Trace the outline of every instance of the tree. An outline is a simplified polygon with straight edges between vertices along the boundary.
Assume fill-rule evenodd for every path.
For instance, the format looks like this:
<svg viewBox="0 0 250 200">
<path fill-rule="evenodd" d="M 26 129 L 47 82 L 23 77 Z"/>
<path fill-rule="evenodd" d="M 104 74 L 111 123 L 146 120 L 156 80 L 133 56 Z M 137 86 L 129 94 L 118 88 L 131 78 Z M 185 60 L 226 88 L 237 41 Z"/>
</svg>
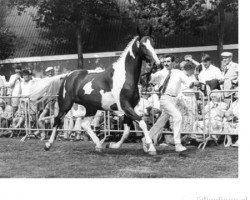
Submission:
<svg viewBox="0 0 250 200">
<path fill-rule="evenodd" d="M 214 10 L 215 14 L 216 12 L 218 17 L 217 23 L 218 29 L 218 45 L 217 43 L 218 49 L 218 56 L 220 59 L 220 56 L 223 50 L 224 39 L 225 31 L 225 25 L 226 21 L 225 18 L 225 14 L 226 12 L 230 12 L 237 16 L 238 19 L 238 0 L 213 0 L 209 2 L 211 3 L 211 5 L 210 9 Z"/>
<path fill-rule="evenodd" d="M 130 8 L 135 18 L 142 20 L 151 21 L 154 29 L 166 36 L 178 33 L 182 31 L 192 33 L 196 33 L 200 31 L 209 27 L 209 25 L 218 25 L 218 53 L 220 54 L 222 50 L 223 46 L 223 41 L 225 30 L 225 12 L 229 12 L 238 17 L 238 0 L 130 0 Z"/>
<path fill-rule="evenodd" d="M 74 36 L 77 49 L 78 57 L 78 68 L 83 68 L 83 59 L 82 55 L 83 51 L 83 42 L 82 33 L 90 28 L 94 24 L 105 24 L 109 20 L 114 19 L 120 17 L 120 11 L 118 6 L 115 0 L 70 0 L 72 1 L 64 0 L 10 0 L 10 6 L 16 6 L 20 14 L 25 11 L 26 8 L 32 6 L 37 8 L 37 13 L 32 17 L 36 22 L 38 27 L 45 28 L 51 33 L 53 38 L 59 42 L 67 42 L 61 33 L 66 31 L 70 32 L 74 32 Z M 55 33 L 60 33 L 56 37 Z"/>
<path fill-rule="evenodd" d="M 16 36 L 11 32 L 5 24 L 5 19 L 8 12 L 7 7 L 6 1 L 4 0 L 0 0 L 0 60 L 6 59 L 14 54 L 15 48 L 14 44 Z"/>
</svg>

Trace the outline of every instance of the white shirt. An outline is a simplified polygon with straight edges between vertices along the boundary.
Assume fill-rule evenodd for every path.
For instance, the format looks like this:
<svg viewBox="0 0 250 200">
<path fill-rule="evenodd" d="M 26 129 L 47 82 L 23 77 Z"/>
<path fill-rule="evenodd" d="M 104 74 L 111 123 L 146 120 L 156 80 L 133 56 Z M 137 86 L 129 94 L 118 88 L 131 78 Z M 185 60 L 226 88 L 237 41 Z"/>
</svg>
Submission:
<svg viewBox="0 0 250 200">
<path fill-rule="evenodd" d="M 11 96 L 18 96 L 20 95 L 20 91 L 21 83 L 20 79 L 15 82 L 15 85 L 14 82 L 16 78 L 17 74 L 13 74 L 13 76 L 12 74 L 8 83 L 6 83 L 6 84 L 7 87 L 11 87 L 12 89 Z"/>
<path fill-rule="evenodd" d="M 151 75 L 150 83 L 154 84 L 155 85 L 154 90 L 157 91 L 158 91 L 160 86 L 163 84 L 166 77 L 168 73 L 168 70 L 165 68 L 161 69 L 163 70 L 158 71 L 155 73 Z"/>
<path fill-rule="evenodd" d="M 31 79 L 29 82 L 22 81 L 20 84 L 21 84 L 21 96 L 29 96 L 31 88 L 32 83 L 33 83 Z"/>
<path fill-rule="evenodd" d="M 0 74 L 0 89 L 2 87 L 6 87 L 6 80 L 5 76 L 1 76 Z"/>
<path fill-rule="evenodd" d="M 184 92 L 192 91 L 194 90 L 188 87 L 190 86 L 183 84 L 181 86 L 181 91 Z M 197 80 L 195 76 L 193 75 L 189 76 L 187 76 L 190 82 L 196 82 Z"/>
<path fill-rule="evenodd" d="M 202 70 L 199 75 L 199 81 L 203 83 L 207 83 L 205 82 L 208 81 L 215 79 L 219 80 L 223 78 L 222 72 L 221 72 L 219 68 L 215 67 L 214 65 L 210 65 L 208 68 L 202 67 Z"/>
<path fill-rule="evenodd" d="M 172 96 L 179 96 L 177 95 L 181 92 L 180 91 L 183 83 L 184 87 L 189 87 L 192 81 L 183 71 L 176 69 L 172 69 L 171 72 L 170 78 L 166 89 L 165 94 L 168 94 Z M 160 86 L 164 83 L 165 79 L 170 71 L 165 68 L 163 68 L 163 69 L 157 72 L 152 76 L 151 81 L 152 83 L 156 83 L 156 88 L 154 89 L 158 90 Z"/>
</svg>

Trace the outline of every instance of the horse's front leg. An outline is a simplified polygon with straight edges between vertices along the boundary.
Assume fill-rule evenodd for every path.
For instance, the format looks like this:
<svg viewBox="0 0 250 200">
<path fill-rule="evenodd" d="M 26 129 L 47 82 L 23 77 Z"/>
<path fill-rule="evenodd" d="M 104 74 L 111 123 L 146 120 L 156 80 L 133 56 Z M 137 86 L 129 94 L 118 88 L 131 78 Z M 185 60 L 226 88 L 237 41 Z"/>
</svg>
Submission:
<svg viewBox="0 0 250 200">
<path fill-rule="evenodd" d="M 131 120 L 136 121 L 139 125 L 140 127 L 143 131 L 145 137 L 146 143 L 147 144 L 143 145 L 144 149 L 144 151 L 149 153 L 151 155 L 157 155 L 156 150 L 153 144 L 152 140 L 149 135 L 149 130 L 148 132 L 147 126 L 145 122 L 141 117 L 137 115 L 132 107 L 127 105 L 128 106 L 124 106 L 124 111 L 126 116 L 130 118 Z"/>
<path fill-rule="evenodd" d="M 122 136 L 120 140 L 121 141 L 115 142 L 117 143 L 112 142 L 108 144 L 107 143 L 107 148 L 117 149 L 121 147 L 121 146 L 127 138 L 130 132 L 130 128 L 132 123 L 132 120 L 126 116 L 124 116 L 124 131 Z"/>
</svg>

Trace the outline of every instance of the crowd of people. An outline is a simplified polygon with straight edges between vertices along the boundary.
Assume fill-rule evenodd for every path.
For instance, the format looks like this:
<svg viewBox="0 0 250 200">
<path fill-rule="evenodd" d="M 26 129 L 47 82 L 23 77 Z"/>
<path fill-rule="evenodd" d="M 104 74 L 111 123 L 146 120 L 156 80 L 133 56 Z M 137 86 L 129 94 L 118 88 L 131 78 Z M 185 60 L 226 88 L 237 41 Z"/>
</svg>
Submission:
<svg viewBox="0 0 250 200">
<path fill-rule="evenodd" d="M 202 55 L 201 62 L 195 61 L 191 55 L 186 55 L 183 62 L 177 63 L 173 55 L 164 55 L 160 58 L 162 65 L 151 74 L 149 84 L 138 85 L 142 95 L 141 100 L 134 110 L 140 115 L 145 117 L 150 130 L 150 136 L 155 144 L 157 144 L 163 141 L 162 145 L 167 145 L 171 144 L 175 145 L 175 150 L 180 152 L 187 149 L 182 144 L 183 139 L 188 137 L 181 137 L 181 132 L 186 132 L 190 133 L 208 131 L 214 132 L 214 138 L 218 141 L 220 135 L 227 135 L 225 138 L 225 146 L 238 146 L 237 138 L 231 137 L 228 133 L 237 133 L 238 111 L 238 97 L 237 93 L 238 83 L 238 64 L 232 61 L 233 55 L 231 52 L 222 52 L 222 66 L 218 67 L 212 64 L 212 58 L 207 54 Z M 14 137 L 19 135 L 26 131 L 25 128 L 29 127 L 35 129 L 33 136 L 38 137 L 42 140 L 46 139 L 49 133 L 46 129 L 52 128 L 54 118 L 58 112 L 58 105 L 55 97 L 45 98 L 41 99 L 41 95 L 37 95 L 41 90 L 37 90 L 33 96 L 40 96 L 39 98 L 33 98 L 37 101 L 32 100 L 30 92 L 34 86 L 41 81 L 33 76 L 30 70 L 22 69 L 20 65 L 15 65 L 15 74 L 13 74 L 7 82 L 4 76 L 0 76 L 0 86 L 1 90 L 0 107 L 0 137 Z M 75 103 L 72 108 L 65 117 L 60 136 L 61 139 L 88 140 L 88 136 L 81 130 L 81 122 L 85 115 L 86 111 L 84 107 Z M 46 84 L 49 86 L 42 90 L 45 95 L 47 90 L 54 90 L 56 94 L 63 76 L 54 73 L 54 67 L 48 67 L 45 72 L 46 81 L 58 76 L 60 78 L 54 80 L 53 84 Z M 102 112 L 98 112 L 93 123 L 93 128 L 97 130 L 100 126 L 105 117 Z M 121 120 L 119 114 L 113 114 L 112 123 L 116 123 Z M 203 106 L 201 97 L 197 91 L 201 91 L 207 101 Z M 173 132 L 173 136 L 169 135 L 162 136 L 163 129 Z M 199 140 L 199 135 L 195 134 L 189 134 L 192 139 Z M 121 126 L 118 122 L 117 126 L 111 125 L 111 127 Z M 25 130 L 17 129 L 23 127 Z M 144 138 L 141 139 L 144 145 Z M 226 92 L 220 92 L 221 89 Z M 54 84 L 55 88 L 51 88 Z M 207 95 L 212 91 L 211 95 Z"/>
</svg>

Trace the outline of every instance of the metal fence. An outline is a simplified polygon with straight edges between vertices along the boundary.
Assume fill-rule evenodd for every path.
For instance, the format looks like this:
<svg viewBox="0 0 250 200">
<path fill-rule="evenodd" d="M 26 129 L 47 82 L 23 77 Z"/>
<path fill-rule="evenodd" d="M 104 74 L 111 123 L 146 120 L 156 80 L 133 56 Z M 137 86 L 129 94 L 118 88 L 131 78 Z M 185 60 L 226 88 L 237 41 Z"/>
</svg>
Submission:
<svg viewBox="0 0 250 200">
<path fill-rule="evenodd" d="M 178 97 L 177 106 L 181 112 L 183 118 L 181 134 L 194 135 L 199 135 L 201 140 L 203 140 L 203 149 L 209 140 L 215 135 L 238 135 L 237 131 L 229 131 L 224 127 L 225 121 L 221 121 L 219 124 L 214 123 L 215 119 L 213 115 L 215 107 L 211 106 L 215 104 L 222 109 L 224 113 L 228 110 L 233 101 L 237 98 L 238 91 L 228 90 L 230 91 L 212 91 L 208 94 L 208 97 L 204 97 L 203 93 L 199 91 L 184 92 Z M 56 114 L 55 100 L 56 96 L 47 97 L 47 100 L 38 104 L 31 102 L 29 98 L 19 96 L 15 97 L 9 96 L 0 96 L 1 102 L 0 127 L 0 131 L 11 131 L 18 132 L 17 135 L 25 134 L 31 136 L 37 131 L 46 131 L 47 133 L 52 130 L 53 121 Z M 137 113 L 143 117 L 147 124 L 149 129 L 153 126 L 159 116 L 160 116 L 161 110 L 159 106 L 159 101 L 157 93 L 141 93 L 141 101 L 135 109 Z M 120 135 L 123 131 L 122 117 L 119 113 L 111 111 L 99 111 L 98 122 L 101 128 L 97 130 L 105 136 Z M 11 106 L 11 101 L 15 98 L 19 99 L 19 106 L 17 111 L 15 114 L 11 113 L 7 113 L 6 108 Z M 83 132 L 83 130 L 77 130 L 71 126 L 71 128 L 60 127 L 58 131 L 71 133 L 77 131 Z M 169 126 L 164 128 L 163 134 L 173 134 L 171 118 L 170 119 Z M 137 124 L 134 124 L 134 130 L 130 130 L 139 136 L 142 135 L 142 131 Z M 227 121 L 228 126 L 236 127 L 239 123 L 233 117 L 232 120 Z M 22 122 L 17 126 L 15 122 L 16 118 L 22 118 Z M 41 117 L 41 112 L 45 110 L 46 108 L 48 112 L 47 114 Z M 74 115 L 68 118 L 74 122 L 75 120 Z M 228 98 L 224 97 L 226 93 L 232 93 Z M 43 121 L 44 126 L 41 128 L 38 123 Z M 215 103 L 214 97 L 217 93 L 218 98 Z M 93 126 L 96 132 L 96 126 Z M 10 109 L 7 111 L 11 112 Z"/>
</svg>

